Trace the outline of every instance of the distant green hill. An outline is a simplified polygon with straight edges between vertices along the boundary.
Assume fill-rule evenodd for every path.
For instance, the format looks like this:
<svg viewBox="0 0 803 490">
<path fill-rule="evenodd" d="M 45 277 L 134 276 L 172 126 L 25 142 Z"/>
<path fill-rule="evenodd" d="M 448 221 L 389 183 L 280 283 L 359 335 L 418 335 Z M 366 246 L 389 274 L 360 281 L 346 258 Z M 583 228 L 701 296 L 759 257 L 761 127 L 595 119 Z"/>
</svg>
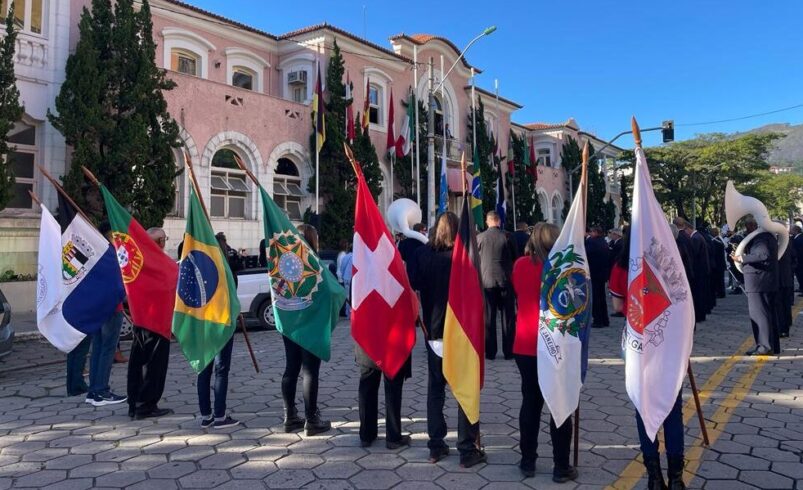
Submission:
<svg viewBox="0 0 803 490">
<path fill-rule="evenodd" d="M 788 123 L 778 123 L 766 125 L 749 131 L 747 133 L 759 133 L 774 132 L 783 134 L 785 136 L 776 142 L 775 147 L 771 153 L 769 159 L 770 164 L 781 166 L 790 166 L 796 169 L 797 172 L 803 173 L 803 124 L 799 125 L 792 125 Z"/>
</svg>

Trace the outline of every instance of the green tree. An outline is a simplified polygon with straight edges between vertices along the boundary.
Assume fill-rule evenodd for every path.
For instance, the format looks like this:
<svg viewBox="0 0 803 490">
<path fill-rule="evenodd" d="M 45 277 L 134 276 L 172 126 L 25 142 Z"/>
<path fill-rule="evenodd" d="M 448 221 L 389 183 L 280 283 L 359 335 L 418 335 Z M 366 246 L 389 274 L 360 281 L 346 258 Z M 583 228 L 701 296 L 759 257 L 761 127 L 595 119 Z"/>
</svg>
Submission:
<svg viewBox="0 0 803 490">
<path fill-rule="evenodd" d="M 588 184 L 587 199 L 587 209 L 586 222 L 588 227 L 599 226 L 606 230 L 614 227 L 615 213 L 615 204 L 606 197 L 607 192 L 605 176 L 596 158 L 594 158 L 595 152 L 593 145 L 589 144 Z M 562 165 L 571 176 L 572 186 L 572 196 L 576 194 L 581 177 L 582 150 L 577 141 L 569 135 L 567 142 L 563 144 L 561 158 Z M 565 219 L 571 204 L 569 200 L 564 203 L 563 218 Z"/>
<path fill-rule="evenodd" d="M 15 178 L 11 166 L 11 159 L 10 152 L 14 149 L 8 145 L 8 135 L 15 123 L 21 119 L 24 110 L 19 101 L 19 92 L 16 86 L 16 79 L 14 69 L 15 44 L 17 33 L 14 23 L 14 3 L 13 1 L 5 19 L 6 35 L 0 42 L 0 210 L 4 209 L 14 195 Z"/>
<path fill-rule="evenodd" d="M 483 214 L 496 208 L 496 197 L 495 186 L 498 171 L 494 163 L 492 138 L 489 133 L 484 114 L 484 105 L 480 96 L 476 108 L 469 111 L 468 116 L 466 141 L 467 145 L 466 153 L 467 163 L 472 161 L 473 143 L 472 139 L 476 134 L 476 145 L 479 158 L 483 208 Z M 473 124 L 476 119 L 476 132 L 474 131 Z M 479 226 L 484 227 L 484 223 Z"/>
<path fill-rule="evenodd" d="M 320 178 L 320 194 L 322 211 L 320 218 L 320 234 L 321 246 L 327 248 L 336 248 L 343 240 L 350 242 L 353 235 L 354 215 L 356 192 L 356 175 L 344 152 L 346 109 L 347 105 L 355 102 L 345 100 L 344 62 L 340 48 L 335 40 L 326 75 L 326 86 L 328 98 L 325 104 L 326 112 L 325 116 L 326 140 L 321 150 L 319 166 Z M 357 134 L 352 146 L 355 157 L 361 164 L 368 184 L 375 198 L 382 191 L 382 175 L 375 149 L 367 134 L 363 133 L 356 117 Z M 311 154 L 315 154 L 315 127 L 311 125 L 312 132 L 310 138 Z M 316 175 L 312 177 L 309 186 L 310 192 L 314 192 Z M 308 210 L 305 219 L 310 220 L 312 210 Z"/>
<path fill-rule="evenodd" d="M 66 191 L 92 216 L 99 220 L 105 213 L 99 193 L 84 179 L 80 166 L 85 166 L 93 172 L 145 227 L 161 225 L 174 203 L 176 165 L 171 150 L 180 146 L 177 125 L 168 112 L 163 92 L 176 86 L 155 63 L 155 47 L 149 3 L 145 0 L 139 11 L 135 11 L 132 0 L 117 0 L 113 9 L 109 0 L 92 0 L 91 11 L 84 7 L 79 25 L 80 37 L 74 53 L 68 58 L 65 81 L 56 100 L 57 114 L 48 113 L 49 120 L 64 136 L 67 143 L 73 147 L 72 163 L 63 180 Z"/>
<path fill-rule="evenodd" d="M 770 174 L 762 178 L 757 187 L 758 194 L 757 197 L 766 205 L 771 216 L 774 218 L 785 220 L 790 220 L 799 215 L 801 210 L 799 203 L 803 202 L 803 176 L 791 174 Z"/>
<path fill-rule="evenodd" d="M 510 157 L 514 163 L 514 172 L 508 174 L 508 189 L 515 189 L 516 207 L 517 220 L 533 225 L 538 222 L 543 221 L 543 214 L 537 197 L 535 181 L 532 175 L 529 174 L 523 164 L 525 157 L 525 136 L 520 137 L 514 132 L 510 130 L 510 148 L 509 153 Z M 509 214 L 510 223 L 515 226 L 513 222 L 512 210 Z"/>
</svg>

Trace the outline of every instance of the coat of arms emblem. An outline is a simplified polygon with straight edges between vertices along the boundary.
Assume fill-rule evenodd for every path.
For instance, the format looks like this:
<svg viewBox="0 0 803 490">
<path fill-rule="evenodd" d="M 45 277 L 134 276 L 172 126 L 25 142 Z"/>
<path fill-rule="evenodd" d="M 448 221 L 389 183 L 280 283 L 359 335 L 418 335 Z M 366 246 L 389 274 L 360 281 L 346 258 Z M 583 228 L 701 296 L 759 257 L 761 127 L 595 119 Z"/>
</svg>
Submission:
<svg viewBox="0 0 803 490">
<path fill-rule="evenodd" d="M 273 300 L 276 307 L 282 310 L 295 311 L 307 308 L 312 302 L 312 296 L 318 289 L 318 284 L 322 282 L 322 266 L 318 258 L 298 235 L 289 231 L 276 233 L 270 241 L 267 256 L 267 267 L 271 283 Z"/>
<path fill-rule="evenodd" d="M 113 238 L 118 262 L 121 270 L 123 281 L 127 284 L 134 281 L 137 277 L 142 269 L 144 264 L 144 257 L 137 244 L 131 236 L 127 234 L 119 232 L 113 232 Z"/>
</svg>

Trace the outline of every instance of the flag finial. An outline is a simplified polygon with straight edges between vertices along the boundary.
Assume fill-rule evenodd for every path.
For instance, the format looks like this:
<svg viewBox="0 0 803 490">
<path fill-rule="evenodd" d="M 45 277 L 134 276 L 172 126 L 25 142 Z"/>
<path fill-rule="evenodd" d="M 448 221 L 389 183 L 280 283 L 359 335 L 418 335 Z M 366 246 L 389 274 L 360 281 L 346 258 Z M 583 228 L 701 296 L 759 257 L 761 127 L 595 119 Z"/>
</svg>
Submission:
<svg viewBox="0 0 803 490">
<path fill-rule="evenodd" d="M 640 131 L 638 124 L 634 115 L 631 119 L 631 123 L 632 131 L 634 138 L 634 139 L 636 146 L 641 146 L 642 142 Z"/>
</svg>

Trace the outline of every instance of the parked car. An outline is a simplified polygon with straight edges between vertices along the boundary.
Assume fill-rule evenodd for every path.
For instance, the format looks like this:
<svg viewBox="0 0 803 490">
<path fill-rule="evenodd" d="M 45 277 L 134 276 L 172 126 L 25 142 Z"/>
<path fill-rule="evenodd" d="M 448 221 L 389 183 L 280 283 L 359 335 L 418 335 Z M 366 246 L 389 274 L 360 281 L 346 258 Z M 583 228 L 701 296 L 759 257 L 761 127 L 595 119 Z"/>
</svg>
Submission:
<svg viewBox="0 0 803 490">
<path fill-rule="evenodd" d="M 10 305 L 1 291 L 0 292 L 0 358 L 12 352 L 11 351 L 15 332 L 10 322 L 12 313 Z"/>
</svg>

